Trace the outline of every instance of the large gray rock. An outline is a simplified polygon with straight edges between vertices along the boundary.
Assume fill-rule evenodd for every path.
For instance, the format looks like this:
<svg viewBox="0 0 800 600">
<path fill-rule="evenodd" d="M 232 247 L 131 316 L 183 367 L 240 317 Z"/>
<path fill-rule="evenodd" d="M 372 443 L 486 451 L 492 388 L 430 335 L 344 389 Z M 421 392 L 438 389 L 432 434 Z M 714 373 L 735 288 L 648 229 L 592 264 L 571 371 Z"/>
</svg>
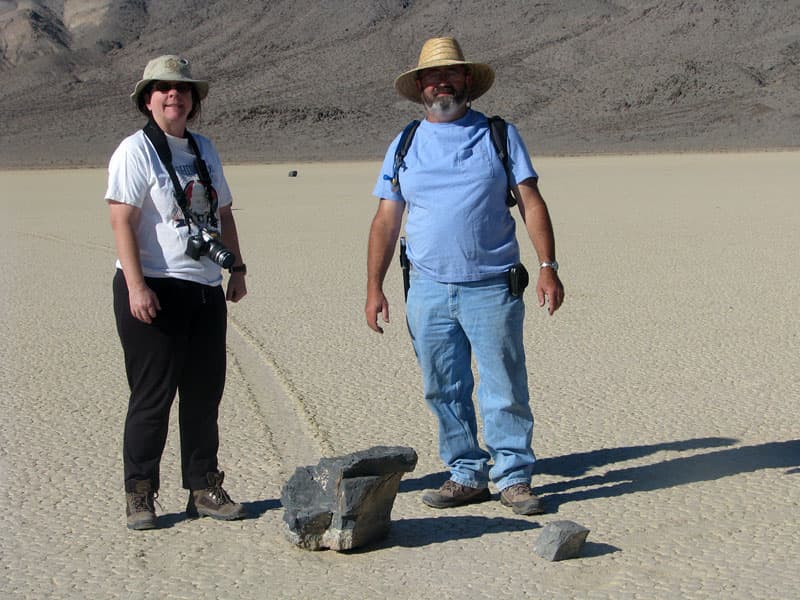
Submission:
<svg viewBox="0 0 800 600">
<path fill-rule="evenodd" d="M 389 531 L 391 512 L 402 475 L 415 469 L 418 457 L 413 448 L 379 446 L 340 457 L 322 458 L 316 466 L 299 467 L 282 489 L 281 497 L 288 539 L 298 546 L 309 550 L 332 549 L 337 551 L 354 549 L 386 536 Z"/>
<path fill-rule="evenodd" d="M 545 526 L 534 545 L 534 551 L 540 556 L 550 561 L 557 561 L 572 558 L 579 556 L 587 536 L 590 530 L 574 522 L 566 520 L 552 522 Z"/>
</svg>

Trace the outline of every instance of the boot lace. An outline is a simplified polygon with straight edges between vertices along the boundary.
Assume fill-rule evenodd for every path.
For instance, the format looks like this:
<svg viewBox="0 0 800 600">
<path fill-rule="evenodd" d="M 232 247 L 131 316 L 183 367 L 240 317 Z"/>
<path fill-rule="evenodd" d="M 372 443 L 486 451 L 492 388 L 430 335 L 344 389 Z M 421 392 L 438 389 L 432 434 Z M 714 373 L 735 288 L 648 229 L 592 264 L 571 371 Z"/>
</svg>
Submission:
<svg viewBox="0 0 800 600">
<path fill-rule="evenodd" d="M 452 480 L 448 480 L 442 485 L 441 489 L 442 493 L 448 493 L 452 495 L 459 494 L 463 489 L 465 487 Z"/>
<path fill-rule="evenodd" d="M 131 493 L 131 508 L 133 512 L 155 512 L 155 506 L 158 506 L 159 510 L 163 512 L 163 508 L 157 500 L 158 496 L 158 492 L 135 493 Z"/>
<path fill-rule="evenodd" d="M 520 500 L 523 498 L 516 498 L 519 497 L 530 498 L 535 496 L 529 485 L 523 483 L 519 483 L 511 486 L 504 491 L 507 497 L 514 498 Z"/>
<path fill-rule="evenodd" d="M 212 481 L 212 485 L 207 490 L 208 494 L 213 501 L 219 506 L 227 504 L 234 504 L 233 500 L 222 486 L 224 475 L 221 473 L 219 477 Z"/>
</svg>

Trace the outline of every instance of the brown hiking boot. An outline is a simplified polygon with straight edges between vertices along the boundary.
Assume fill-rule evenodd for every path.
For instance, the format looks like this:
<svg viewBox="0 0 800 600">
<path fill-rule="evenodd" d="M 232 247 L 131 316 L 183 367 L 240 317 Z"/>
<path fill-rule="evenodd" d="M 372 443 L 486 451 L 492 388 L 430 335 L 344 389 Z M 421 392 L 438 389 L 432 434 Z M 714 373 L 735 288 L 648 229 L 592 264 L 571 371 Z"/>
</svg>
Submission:
<svg viewBox="0 0 800 600">
<path fill-rule="evenodd" d="M 426 492 L 422 497 L 422 502 L 428 506 L 435 508 L 449 508 L 469 504 L 483 502 L 489 500 L 491 496 L 488 488 L 473 488 L 462 485 L 452 480 L 447 480 L 438 490 Z"/>
<path fill-rule="evenodd" d="M 149 480 L 141 480 L 135 482 L 135 488 L 133 492 L 126 492 L 126 504 L 127 528 L 134 530 L 141 530 L 154 529 L 156 526 L 156 517 L 154 503 L 156 495 Z"/>
<path fill-rule="evenodd" d="M 234 520 L 244 518 L 248 515 L 242 504 L 234 502 L 222 486 L 224 478 L 224 472 L 208 473 L 207 477 L 209 484 L 208 488 L 190 491 L 186 511 L 189 516 L 194 518 L 206 516 L 221 520 Z"/>
<path fill-rule="evenodd" d="M 501 503 L 505 506 L 511 507 L 515 514 L 526 515 L 530 515 L 543 514 L 545 511 L 540 498 L 535 495 L 528 484 L 520 483 L 511 486 L 501 491 L 500 498 Z"/>
</svg>

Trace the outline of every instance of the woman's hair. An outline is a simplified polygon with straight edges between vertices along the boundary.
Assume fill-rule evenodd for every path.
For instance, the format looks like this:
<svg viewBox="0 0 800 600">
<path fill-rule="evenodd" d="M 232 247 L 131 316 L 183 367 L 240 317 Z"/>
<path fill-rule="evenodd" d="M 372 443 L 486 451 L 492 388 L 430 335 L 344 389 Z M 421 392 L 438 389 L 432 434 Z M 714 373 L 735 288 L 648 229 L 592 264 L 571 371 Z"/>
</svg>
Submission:
<svg viewBox="0 0 800 600">
<path fill-rule="evenodd" d="M 152 117 L 151 111 L 146 107 L 146 96 L 149 97 L 152 92 L 154 82 L 150 82 L 140 93 L 137 99 L 137 106 L 140 112 L 148 118 Z M 201 104 L 201 100 L 198 92 L 196 86 L 192 83 L 191 95 L 192 93 L 192 109 L 188 115 L 187 120 L 192 121 L 196 119 L 200 114 L 202 109 Z"/>
</svg>

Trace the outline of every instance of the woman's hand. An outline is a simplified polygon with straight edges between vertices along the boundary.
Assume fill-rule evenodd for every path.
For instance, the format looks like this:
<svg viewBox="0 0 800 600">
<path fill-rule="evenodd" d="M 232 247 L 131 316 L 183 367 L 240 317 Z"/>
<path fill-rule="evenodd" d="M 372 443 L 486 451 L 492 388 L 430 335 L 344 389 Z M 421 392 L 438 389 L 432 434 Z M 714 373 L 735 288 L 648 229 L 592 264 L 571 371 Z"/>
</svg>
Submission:
<svg viewBox="0 0 800 600">
<path fill-rule="evenodd" d="M 131 314 L 137 319 L 147 324 L 151 324 L 153 320 L 157 315 L 157 311 L 162 310 L 157 296 L 153 290 L 146 285 L 133 289 L 129 288 L 129 299 Z"/>
<path fill-rule="evenodd" d="M 227 300 L 235 303 L 241 300 L 247 293 L 245 278 L 245 274 L 241 272 L 234 272 L 230 274 L 227 288 L 226 297 Z"/>
</svg>

